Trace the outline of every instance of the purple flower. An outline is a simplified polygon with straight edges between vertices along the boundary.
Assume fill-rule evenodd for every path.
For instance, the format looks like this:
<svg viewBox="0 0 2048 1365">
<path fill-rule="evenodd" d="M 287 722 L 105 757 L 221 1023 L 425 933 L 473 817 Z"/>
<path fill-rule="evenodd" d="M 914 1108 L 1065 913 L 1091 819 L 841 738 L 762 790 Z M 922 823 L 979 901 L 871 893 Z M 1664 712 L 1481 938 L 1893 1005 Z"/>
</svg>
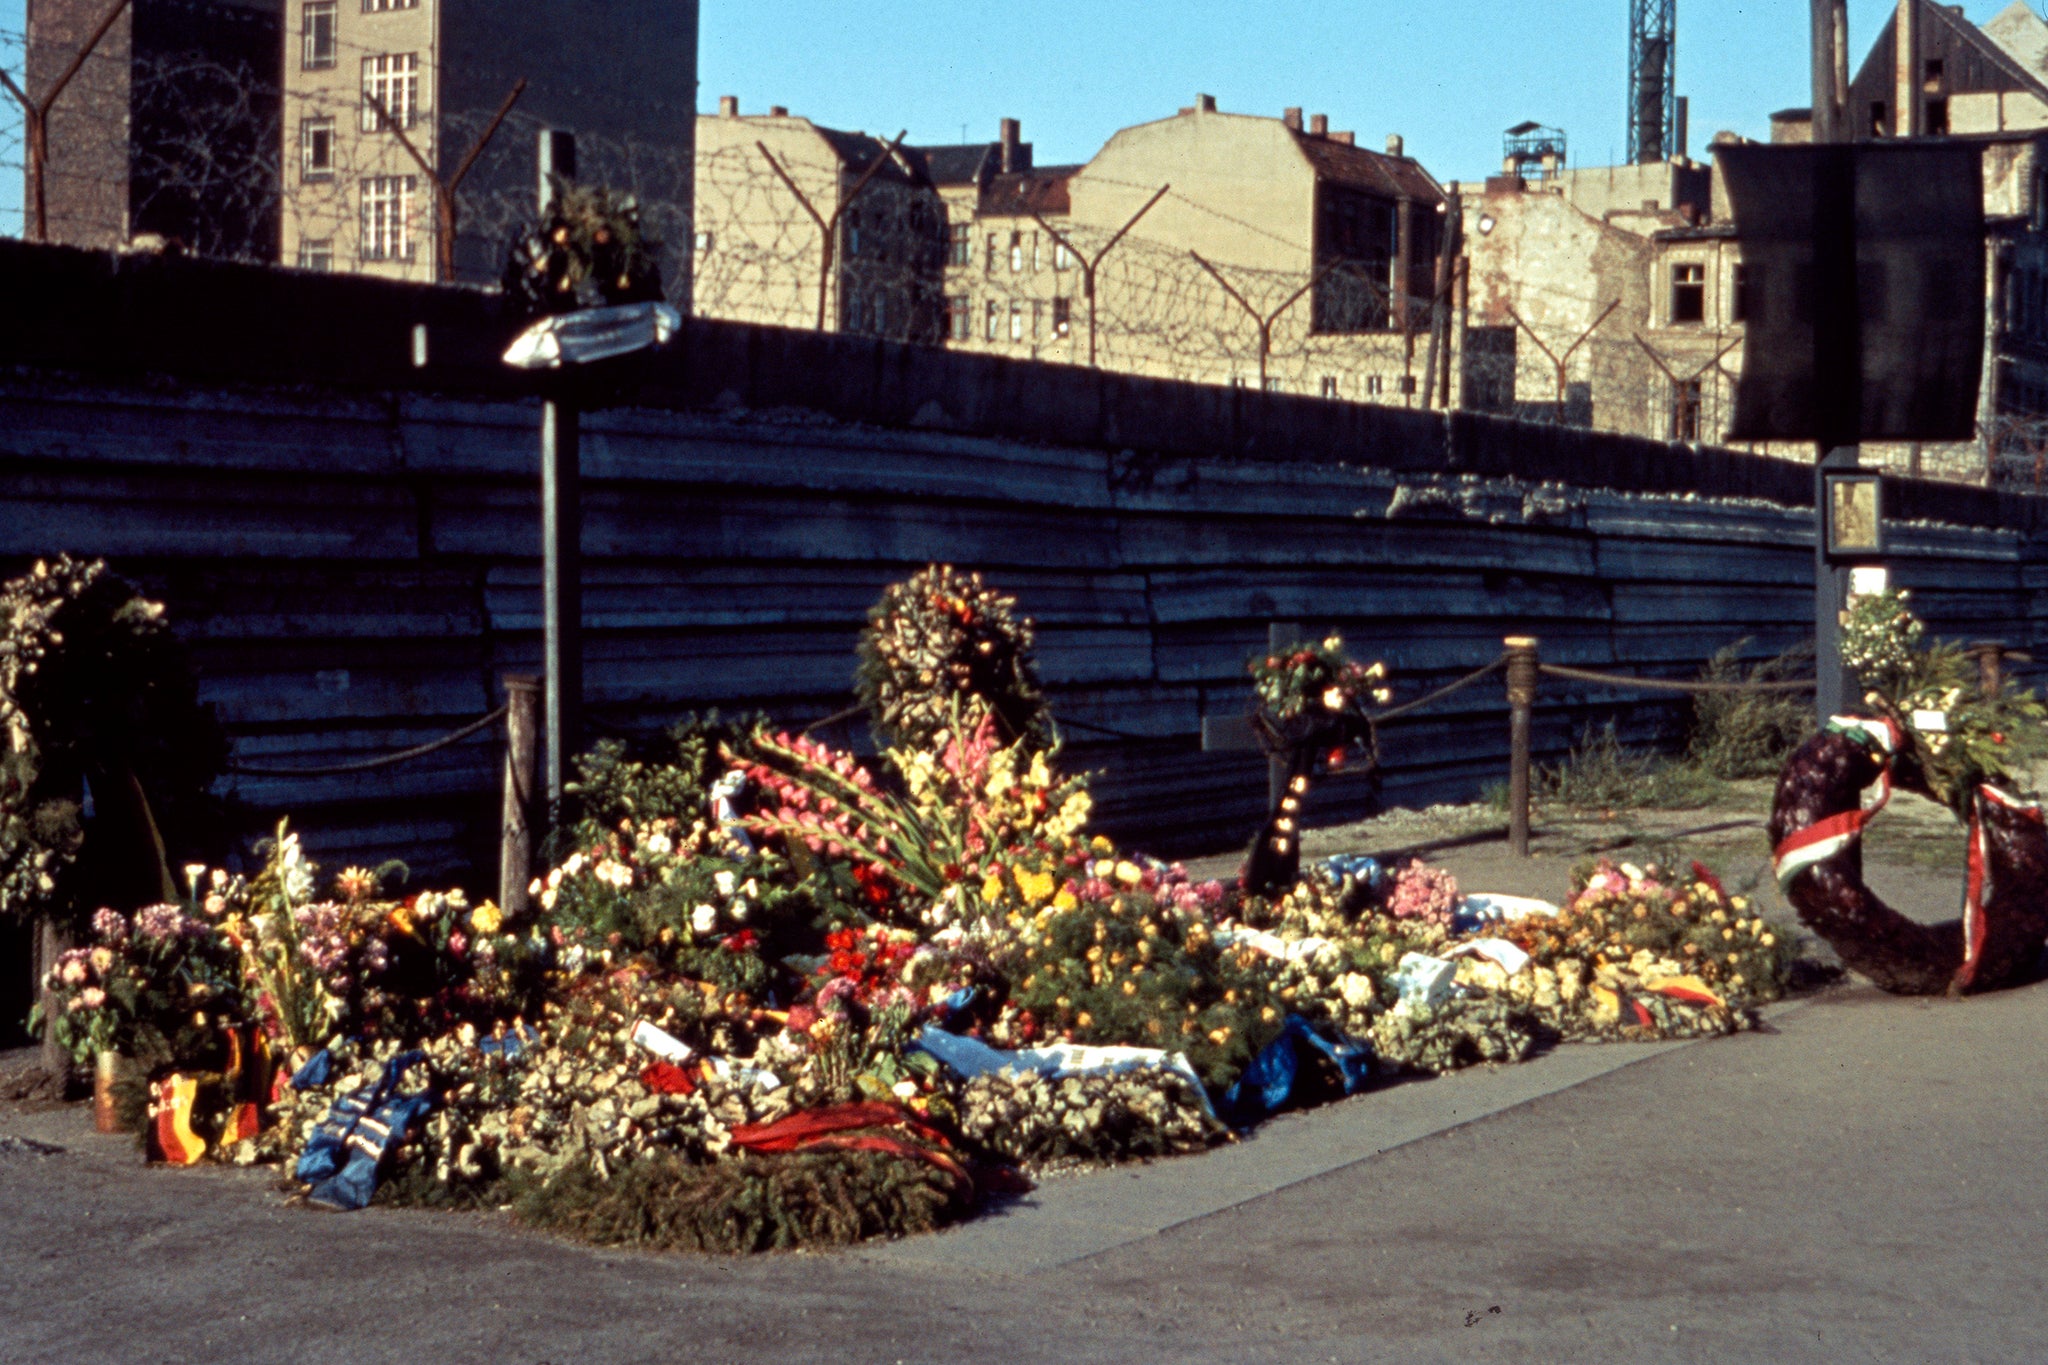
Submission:
<svg viewBox="0 0 2048 1365">
<path fill-rule="evenodd" d="M 134 929 L 137 937 L 167 942 L 183 936 L 195 936 L 206 932 L 204 924 L 189 919 L 177 905 L 161 904 L 145 907 L 137 911 L 134 920 Z"/>
<path fill-rule="evenodd" d="M 93 913 L 92 928 L 95 936 L 108 945 L 117 948 L 125 945 L 129 936 L 129 925 L 125 916 L 109 908 L 102 908 Z"/>
</svg>

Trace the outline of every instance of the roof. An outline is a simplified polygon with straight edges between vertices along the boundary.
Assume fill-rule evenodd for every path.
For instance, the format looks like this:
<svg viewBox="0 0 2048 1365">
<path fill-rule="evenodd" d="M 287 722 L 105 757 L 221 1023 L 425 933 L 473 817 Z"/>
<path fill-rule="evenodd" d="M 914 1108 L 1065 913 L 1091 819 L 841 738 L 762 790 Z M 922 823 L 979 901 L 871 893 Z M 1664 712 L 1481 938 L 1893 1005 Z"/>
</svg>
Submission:
<svg viewBox="0 0 2048 1365">
<path fill-rule="evenodd" d="M 1919 11 L 1923 23 L 1943 26 L 1963 44 L 1971 49 L 2009 84 L 2008 88 L 2026 91 L 2048 103 L 2048 83 L 2011 52 L 1956 10 L 1951 10 L 1947 5 L 1920 0 Z M 1858 84 L 1871 74 L 1879 49 L 1889 42 L 1896 43 L 1897 10 L 1893 10 L 1880 30 L 1856 75 Z M 2007 20 L 2001 31 L 2013 34 L 2015 27 L 2004 14 L 1999 20 Z"/>
<path fill-rule="evenodd" d="M 1000 143 L 981 143 L 922 146 L 915 149 L 925 164 L 928 176 L 935 185 L 944 186 L 980 184 L 985 174 L 992 174 L 1000 162 Z"/>
<path fill-rule="evenodd" d="M 994 176 L 983 191 L 979 206 L 980 213 L 996 216 L 1028 216 L 1032 214 L 1065 215 L 1071 211 L 1069 185 L 1072 178 L 1083 167 L 1072 165 L 1039 168 L 1025 172 Z"/>
<path fill-rule="evenodd" d="M 1415 160 L 1373 152 L 1323 136 L 1290 129 L 1320 181 L 1349 186 L 1393 199 L 1406 198 L 1420 202 L 1441 203 L 1446 198 L 1440 185 Z"/>
<path fill-rule="evenodd" d="M 833 150 L 845 166 L 859 174 L 885 152 L 888 144 L 864 133 L 832 129 L 813 124 L 813 129 Z M 875 178 L 913 184 L 928 183 L 921 159 L 910 148 L 900 148 L 897 155 L 889 158 L 876 173 Z"/>
</svg>

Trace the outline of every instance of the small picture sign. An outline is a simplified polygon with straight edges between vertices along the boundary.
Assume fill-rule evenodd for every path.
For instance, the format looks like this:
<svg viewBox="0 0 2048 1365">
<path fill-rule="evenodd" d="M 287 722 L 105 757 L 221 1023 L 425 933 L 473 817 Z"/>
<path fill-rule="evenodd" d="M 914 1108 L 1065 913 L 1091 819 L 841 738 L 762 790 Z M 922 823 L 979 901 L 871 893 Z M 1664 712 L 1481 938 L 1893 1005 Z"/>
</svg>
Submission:
<svg viewBox="0 0 2048 1365">
<path fill-rule="evenodd" d="M 1826 476 L 1826 553 L 1831 560 L 1872 557 L 1883 554 L 1882 482 L 1875 473 L 1846 473 Z"/>
</svg>

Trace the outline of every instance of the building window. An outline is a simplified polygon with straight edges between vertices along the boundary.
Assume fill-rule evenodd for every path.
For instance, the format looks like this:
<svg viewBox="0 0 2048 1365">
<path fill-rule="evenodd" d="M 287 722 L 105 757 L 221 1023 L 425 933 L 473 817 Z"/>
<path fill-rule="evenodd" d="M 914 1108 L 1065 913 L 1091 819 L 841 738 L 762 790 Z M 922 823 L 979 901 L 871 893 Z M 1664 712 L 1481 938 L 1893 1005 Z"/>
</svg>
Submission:
<svg viewBox="0 0 2048 1365">
<path fill-rule="evenodd" d="M 1735 263 L 1732 271 L 1730 305 L 1730 322 L 1743 323 L 1751 319 L 1757 307 L 1759 278 L 1755 268 L 1745 263 Z"/>
<path fill-rule="evenodd" d="M 336 32 L 336 0 L 310 0 L 302 6 L 302 70 L 330 68 L 335 65 L 337 49 Z"/>
<path fill-rule="evenodd" d="M 1940 58 L 1931 58 L 1924 61 L 1923 88 L 1926 93 L 1935 94 L 1941 91 L 1944 74 L 1944 60 Z"/>
<path fill-rule="evenodd" d="M 334 171 L 334 127 L 332 118 L 304 118 L 301 123 L 301 166 L 302 180 L 310 181 L 330 179 Z"/>
<path fill-rule="evenodd" d="M 1034 230 L 1030 235 L 1030 269 L 1035 273 L 1043 269 L 1042 256 L 1042 241 L 1040 232 Z"/>
<path fill-rule="evenodd" d="M 1931 98 L 1925 101 L 1925 113 L 1924 126 L 1926 134 L 1932 136 L 1945 136 L 1950 132 L 1949 115 L 1949 101 L 1945 98 Z"/>
<path fill-rule="evenodd" d="M 1417 391 L 1417 382 L 1415 376 L 1411 374 L 1404 374 L 1400 377 L 1399 386 L 1399 392 L 1403 395 L 1413 396 Z"/>
<path fill-rule="evenodd" d="M 985 306 L 985 330 L 986 340 L 993 342 L 999 339 L 1000 331 L 1001 311 L 999 303 L 990 299 Z"/>
<path fill-rule="evenodd" d="M 1704 267 L 1698 264 L 1677 264 L 1672 267 L 1672 289 L 1670 319 L 1672 324 L 1701 323 L 1704 319 Z"/>
<path fill-rule="evenodd" d="M 694 250 L 700 254 L 709 254 L 715 247 L 715 234 L 711 231 L 705 230 L 694 233 Z"/>
<path fill-rule="evenodd" d="M 379 132 L 385 127 L 374 105 L 380 105 L 399 129 L 410 129 L 416 121 L 418 110 L 418 56 L 415 52 L 365 57 L 362 63 L 362 86 L 364 97 L 361 126 L 363 132 Z"/>
<path fill-rule="evenodd" d="M 869 320 L 870 330 L 878 335 L 886 330 L 887 309 L 885 292 L 877 291 L 873 297 Z"/>
<path fill-rule="evenodd" d="M 1383 391 L 1383 377 L 1376 374 L 1367 376 L 1366 383 L 1366 392 L 1368 396 L 1380 396 Z"/>
<path fill-rule="evenodd" d="M 333 245 L 331 239 L 304 239 L 299 243 L 296 263 L 298 268 L 309 271 L 330 272 L 334 269 Z"/>
<path fill-rule="evenodd" d="M 1887 105 L 1885 101 L 1872 101 L 1870 105 L 1870 122 L 1869 131 L 1871 136 L 1876 137 L 1886 135 L 1886 126 Z"/>
<path fill-rule="evenodd" d="M 1326 399 L 1334 399 L 1339 398 L 1338 381 L 1335 376 L 1322 376 L 1320 383 L 1320 396 Z"/>
<path fill-rule="evenodd" d="M 1013 342 L 1022 342 L 1025 338 L 1025 315 L 1023 301 L 1014 299 L 1009 306 L 1009 339 Z"/>
<path fill-rule="evenodd" d="M 418 0 L 362 0 L 362 13 L 375 13 L 418 8 Z"/>
<path fill-rule="evenodd" d="M 1009 264 L 1011 273 L 1020 273 L 1023 269 L 1024 260 L 1023 243 L 1023 235 L 1021 231 L 1012 231 L 1010 235 L 1009 250 Z"/>
<path fill-rule="evenodd" d="M 1685 380 L 1675 380 L 1672 385 L 1671 426 L 1672 440 L 1684 442 L 1697 442 L 1700 438 L 1700 416 L 1703 386 L 1699 378 Z"/>
<path fill-rule="evenodd" d="M 1053 256 L 1053 267 L 1055 271 L 1063 271 L 1071 268 L 1074 263 L 1074 255 L 1064 241 L 1056 241 Z"/>
<path fill-rule="evenodd" d="M 966 266 L 972 264 L 972 225 L 967 223 L 949 225 L 947 232 L 947 246 L 946 265 Z"/>
<path fill-rule="evenodd" d="M 863 330 L 862 299 L 857 293 L 849 291 L 845 297 L 844 312 L 841 330 L 850 333 L 856 333 Z"/>
<path fill-rule="evenodd" d="M 1040 340 L 1043 334 L 1043 318 L 1044 308 L 1042 300 L 1032 300 L 1031 305 L 1031 318 L 1030 335 L 1034 342 Z"/>
<path fill-rule="evenodd" d="M 994 273 L 999 254 L 999 239 L 998 234 L 992 232 L 987 235 L 985 268 L 987 272 Z"/>
<path fill-rule="evenodd" d="M 1269 377 L 1262 382 L 1262 387 L 1265 392 L 1276 393 L 1285 391 L 1281 379 Z"/>
<path fill-rule="evenodd" d="M 971 315 L 971 300 L 965 296 L 947 296 L 944 301 L 946 320 L 946 336 L 953 340 L 970 340 L 972 330 Z"/>
<path fill-rule="evenodd" d="M 858 212 L 848 212 L 846 219 L 846 251 L 849 257 L 858 257 L 861 253 L 861 224 Z"/>
<path fill-rule="evenodd" d="M 1071 299 L 1060 297 L 1052 300 L 1051 323 L 1054 335 L 1058 337 L 1065 337 L 1069 334 L 1071 325 Z"/>
<path fill-rule="evenodd" d="M 410 230 L 417 177 L 384 176 L 365 178 L 361 183 L 361 258 L 366 261 L 409 260 L 414 256 Z"/>
</svg>

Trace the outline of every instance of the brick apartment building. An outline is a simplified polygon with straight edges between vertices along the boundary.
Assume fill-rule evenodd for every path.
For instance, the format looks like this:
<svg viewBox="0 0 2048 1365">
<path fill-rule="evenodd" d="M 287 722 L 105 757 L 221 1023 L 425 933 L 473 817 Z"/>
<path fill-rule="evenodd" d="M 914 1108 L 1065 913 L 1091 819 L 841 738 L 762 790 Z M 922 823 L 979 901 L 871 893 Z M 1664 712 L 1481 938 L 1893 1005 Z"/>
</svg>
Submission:
<svg viewBox="0 0 2048 1365">
<path fill-rule="evenodd" d="M 138 237 L 154 235 L 205 253 L 271 261 L 276 255 L 279 185 L 275 144 L 280 108 L 276 75 L 283 0 L 132 0 L 52 108 L 46 188 L 50 240 L 100 248 L 125 246 Z M 45 93 L 103 19 L 110 0 L 27 0 L 27 87 L 32 99 Z"/>
</svg>

